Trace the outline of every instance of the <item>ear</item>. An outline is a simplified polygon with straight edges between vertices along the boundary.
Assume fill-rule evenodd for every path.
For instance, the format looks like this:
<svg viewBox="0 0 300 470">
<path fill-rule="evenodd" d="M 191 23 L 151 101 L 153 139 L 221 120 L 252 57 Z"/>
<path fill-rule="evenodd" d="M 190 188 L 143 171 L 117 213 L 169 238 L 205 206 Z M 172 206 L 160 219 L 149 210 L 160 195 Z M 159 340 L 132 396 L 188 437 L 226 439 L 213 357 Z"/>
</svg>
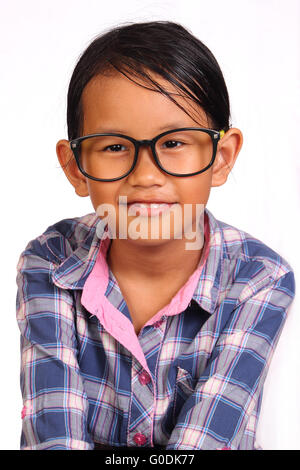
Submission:
<svg viewBox="0 0 300 470">
<path fill-rule="evenodd" d="M 68 179 L 75 189 L 76 194 L 82 197 L 88 196 L 89 194 L 86 178 L 80 171 L 78 167 L 73 153 L 70 147 L 70 144 L 68 140 L 63 139 L 58 141 L 56 145 L 56 151 L 58 159 L 63 170 Z"/>
<path fill-rule="evenodd" d="M 240 150 L 242 146 L 243 141 L 243 137 L 241 131 L 236 128 L 230 128 L 225 134 L 219 141 L 215 160 L 212 169 L 212 187 L 220 186 L 224 184 L 227 180 L 229 174 L 234 165 Z"/>
</svg>

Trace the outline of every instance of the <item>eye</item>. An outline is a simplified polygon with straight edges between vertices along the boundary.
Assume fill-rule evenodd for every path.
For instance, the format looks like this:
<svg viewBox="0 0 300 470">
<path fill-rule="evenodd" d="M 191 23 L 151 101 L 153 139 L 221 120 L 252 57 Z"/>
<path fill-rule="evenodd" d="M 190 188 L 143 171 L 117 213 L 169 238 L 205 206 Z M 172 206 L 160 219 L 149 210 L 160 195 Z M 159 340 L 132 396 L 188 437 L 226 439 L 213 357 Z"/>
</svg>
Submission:
<svg viewBox="0 0 300 470">
<path fill-rule="evenodd" d="M 126 150 L 126 147 L 124 145 L 118 144 L 114 144 L 112 145 L 106 146 L 104 149 L 104 151 L 118 152 Z"/>
<path fill-rule="evenodd" d="M 169 140 L 165 142 L 162 145 L 162 147 L 169 149 L 180 147 L 182 144 L 183 146 L 182 142 L 174 140 Z"/>
</svg>

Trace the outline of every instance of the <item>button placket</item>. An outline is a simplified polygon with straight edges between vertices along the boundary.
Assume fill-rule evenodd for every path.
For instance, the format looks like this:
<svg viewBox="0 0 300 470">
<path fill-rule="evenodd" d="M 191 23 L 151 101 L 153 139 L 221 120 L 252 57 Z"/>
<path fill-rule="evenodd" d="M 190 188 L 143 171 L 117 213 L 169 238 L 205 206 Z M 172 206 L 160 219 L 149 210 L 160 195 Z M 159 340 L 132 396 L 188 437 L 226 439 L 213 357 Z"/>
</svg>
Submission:
<svg viewBox="0 0 300 470">
<path fill-rule="evenodd" d="M 153 420 L 154 398 L 154 388 L 151 377 L 148 371 L 141 367 L 141 364 L 135 359 L 133 359 L 132 368 L 132 387 L 131 389 L 132 393 L 129 420 L 129 432 L 127 438 L 127 444 L 129 447 L 134 446 L 151 446 L 151 440 Z"/>
</svg>

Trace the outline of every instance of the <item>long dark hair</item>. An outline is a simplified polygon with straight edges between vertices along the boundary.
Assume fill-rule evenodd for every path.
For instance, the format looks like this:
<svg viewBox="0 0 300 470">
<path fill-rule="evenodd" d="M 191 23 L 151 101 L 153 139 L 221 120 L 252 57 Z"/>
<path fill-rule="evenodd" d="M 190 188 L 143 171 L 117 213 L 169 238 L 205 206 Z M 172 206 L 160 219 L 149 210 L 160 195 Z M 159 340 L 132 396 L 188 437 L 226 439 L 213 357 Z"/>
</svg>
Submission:
<svg viewBox="0 0 300 470">
<path fill-rule="evenodd" d="M 212 53 L 204 44 L 181 25 L 173 22 L 163 21 L 132 23 L 116 27 L 95 38 L 79 58 L 72 75 L 69 86 L 67 105 L 67 114 L 68 136 L 69 140 L 80 136 L 82 131 L 83 114 L 81 100 L 82 92 L 89 81 L 95 76 L 107 70 L 114 69 L 124 74 L 130 79 L 141 78 L 143 83 L 162 93 L 181 107 L 148 73 L 154 72 L 175 86 L 183 96 L 191 98 L 197 105 L 201 106 L 216 130 L 229 130 L 230 108 L 228 92 L 221 69 Z"/>
</svg>

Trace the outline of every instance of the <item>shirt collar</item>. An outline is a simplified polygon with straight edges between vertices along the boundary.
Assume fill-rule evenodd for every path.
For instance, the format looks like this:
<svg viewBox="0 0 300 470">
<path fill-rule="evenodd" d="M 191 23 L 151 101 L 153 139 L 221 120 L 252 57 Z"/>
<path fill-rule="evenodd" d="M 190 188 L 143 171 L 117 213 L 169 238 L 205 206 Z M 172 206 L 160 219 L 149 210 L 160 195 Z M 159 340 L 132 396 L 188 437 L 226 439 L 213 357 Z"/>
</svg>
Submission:
<svg viewBox="0 0 300 470">
<path fill-rule="evenodd" d="M 200 275 L 198 283 L 193 295 L 193 299 L 206 311 L 211 314 L 214 312 L 220 300 L 221 294 L 227 287 L 222 285 L 223 274 L 225 265 L 229 265 L 230 261 L 226 251 L 223 231 L 219 222 L 208 209 L 204 209 L 209 223 L 209 253 Z"/>
<path fill-rule="evenodd" d="M 61 288 L 70 289 L 83 289 L 85 282 L 93 268 L 98 254 L 98 250 L 102 248 L 104 241 L 108 236 L 105 224 L 94 212 L 88 221 L 87 234 L 83 240 L 71 255 L 64 260 L 52 273 L 52 279 L 55 285 Z M 222 261 L 226 259 L 226 255 L 224 247 L 224 238 L 222 230 L 218 222 L 207 208 L 205 212 L 209 225 L 209 251 L 207 259 L 203 267 L 197 286 L 193 295 L 193 299 L 205 310 L 212 315 L 218 302 L 220 290 L 222 290 L 221 281 L 224 267 Z"/>
<path fill-rule="evenodd" d="M 55 285 L 61 288 L 70 289 L 82 289 L 86 280 L 94 266 L 98 251 L 104 238 L 105 227 L 101 220 L 95 212 L 94 214 L 90 214 L 90 218 L 86 218 L 87 224 L 84 229 L 85 236 L 82 241 L 78 243 L 78 247 L 74 250 L 72 254 L 65 259 L 52 273 L 52 279 Z"/>
</svg>

